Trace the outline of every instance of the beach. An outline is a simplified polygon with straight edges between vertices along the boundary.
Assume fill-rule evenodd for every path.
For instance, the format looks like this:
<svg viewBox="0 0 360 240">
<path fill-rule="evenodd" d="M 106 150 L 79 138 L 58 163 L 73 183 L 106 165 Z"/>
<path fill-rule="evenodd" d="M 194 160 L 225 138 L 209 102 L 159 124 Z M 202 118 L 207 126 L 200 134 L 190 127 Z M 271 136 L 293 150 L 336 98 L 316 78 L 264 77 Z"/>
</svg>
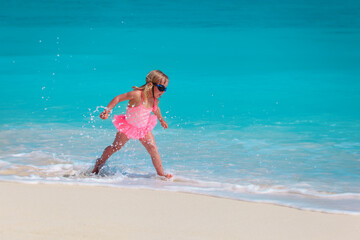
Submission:
<svg viewBox="0 0 360 240">
<path fill-rule="evenodd" d="M 199 239 L 203 240 L 214 239 L 335 240 L 360 239 L 360 10 L 360 1 L 281 1 L 273 0 L 257 2 L 249 0 L 169 1 L 96 0 L 78 1 L 13 0 L 1 2 L 0 15 L 0 46 L 0 240 L 107 239 Z M 165 173 L 173 174 L 174 178 L 167 181 L 158 176 L 151 157 L 140 141 L 132 139 L 110 157 L 97 175 L 92 174 L 96 160 L 102 156 L 105 149 L 113 143 L 118 131 L 112 121 L 115 115 L 127 114 L 128 107 L 135 107 L 126 100 L 118 103 L 105 121 L 99 117 L 113 99 L 146 84 L 149 71 L 160 70 L 169 77 L 166 93 L 157 98 L 161 116 L 168 126 L 165 130 L 159 122 L 152 130 Z M 153 87 L 152 96 L 159 89 Z"/>
<path fill-rule="evenodd" d="M 1 210 L 0 219 L 0 239 L 54 239 L 183 239 L 278 239 L 327 239 L 358 239 L 360 232 L 360 216 L 314 212 L 262 203 L 253 203 L 188 193 L 141 189 L 131 189 L 112 187 L 57 184 L 32 184 L 1 182 L 0 187 L 1 196 L 0 201 Z"/>
</svg>

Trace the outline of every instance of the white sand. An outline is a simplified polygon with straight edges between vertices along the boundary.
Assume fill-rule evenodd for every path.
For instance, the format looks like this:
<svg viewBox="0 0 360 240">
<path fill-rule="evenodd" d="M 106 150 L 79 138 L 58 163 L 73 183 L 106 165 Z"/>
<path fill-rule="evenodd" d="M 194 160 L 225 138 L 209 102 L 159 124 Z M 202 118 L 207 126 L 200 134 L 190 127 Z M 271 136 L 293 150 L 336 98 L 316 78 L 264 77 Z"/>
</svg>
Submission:
<svg viewBox="0 0 360 240">
<path fill-rule="evenodd" d="M 21 240 L 44 239 L 54 240 L 59 239 L 144 239 L 148 240 L 169 239 L 179 239 L 183 240 L 192 239 L 204 240 L 211 239 L 221 240 L 226 239 L 244 239 L 255 240 L 260 239 L 289 240 L 304 239 L 308 240 L 333 239 L 339 240 L 354 239 L 360 239 L 360 216 L 328 214 L 300 210 L 268 204 L 259 204 L 192 194 L 160 191 L 124 189 L 109 187 L 81 186 L 9 183 L 0 182 L 0 240 L 7 240 L 17 239 Z"/>
</svg>

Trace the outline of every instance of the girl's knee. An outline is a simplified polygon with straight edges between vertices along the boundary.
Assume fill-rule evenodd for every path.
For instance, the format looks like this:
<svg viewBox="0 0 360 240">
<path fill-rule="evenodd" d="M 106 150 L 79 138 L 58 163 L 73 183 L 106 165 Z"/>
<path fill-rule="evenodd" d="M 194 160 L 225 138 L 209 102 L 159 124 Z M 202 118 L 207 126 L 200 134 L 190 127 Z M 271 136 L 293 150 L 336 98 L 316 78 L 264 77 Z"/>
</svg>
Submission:
<svg viewBox="0 0 360 240">
<path fill-rule="evenodd" d="M 121 149 L 122 145 L 120 144 L 114 144 L 116 145 L 111 145 L 112 148 L 114 152 L 115 152 Z"/>
<path fill-rule="evenodd" d="M 151 144 L 147 144 L 147 148 L 149 152 L 152 152 L 157 151 L 157 148 L 155 144 L 149 143 Z"/>
</svg>

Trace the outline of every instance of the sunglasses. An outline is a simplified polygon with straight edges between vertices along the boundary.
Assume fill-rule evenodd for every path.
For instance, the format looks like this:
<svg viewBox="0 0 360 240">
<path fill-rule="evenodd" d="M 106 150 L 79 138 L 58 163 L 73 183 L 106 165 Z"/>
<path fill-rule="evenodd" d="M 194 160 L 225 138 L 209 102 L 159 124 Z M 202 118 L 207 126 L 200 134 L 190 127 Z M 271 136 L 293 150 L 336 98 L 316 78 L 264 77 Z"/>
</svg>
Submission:
<svg viewBox="0 0 360 240">
<path fill-rule="evenodd" d="M 155 84 L 154 82 L 154 84 L 158 89 L 160 92 L 164 92 L 168 89 L 164 86 L 159 84 Z"/>
</svg>

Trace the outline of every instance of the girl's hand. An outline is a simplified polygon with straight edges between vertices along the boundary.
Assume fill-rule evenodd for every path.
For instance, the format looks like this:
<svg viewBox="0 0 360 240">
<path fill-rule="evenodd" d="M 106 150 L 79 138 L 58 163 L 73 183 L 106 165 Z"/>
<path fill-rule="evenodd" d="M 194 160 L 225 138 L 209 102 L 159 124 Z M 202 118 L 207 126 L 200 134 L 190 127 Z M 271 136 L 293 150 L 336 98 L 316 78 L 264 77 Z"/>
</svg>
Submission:
<svg viewBox="0 0 360 240">
<path fill-rule="evenodd" d="M 107 119 L 108 119 L 109 115 L 109 111 L 104 110 L 100 115 L 100 118 L 104 120 Z"/>
<path fill-rule="evenodd" d="M 164 121 L 162 121 L 160 122 L 163 128 L 166 129 L 168 128 L 168 124 Z"/>
</svg>

